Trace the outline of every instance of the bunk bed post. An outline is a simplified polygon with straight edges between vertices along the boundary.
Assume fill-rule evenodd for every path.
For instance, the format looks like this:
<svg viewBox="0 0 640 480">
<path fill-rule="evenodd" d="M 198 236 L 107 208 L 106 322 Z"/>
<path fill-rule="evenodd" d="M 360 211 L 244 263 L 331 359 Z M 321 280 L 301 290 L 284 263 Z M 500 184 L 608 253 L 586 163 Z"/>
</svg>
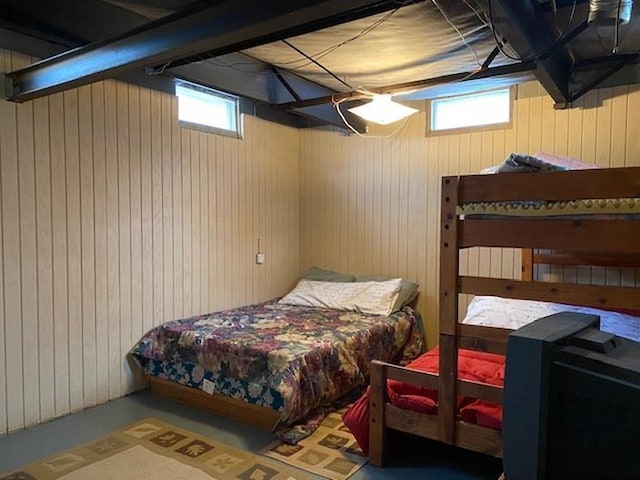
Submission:
<svg viewBox="0 0 640 480">
<path fill-rule="evenodd" d="M 529 248 L 522 248 L 521 251 L 521 280 L 526 281 L 533 281 L 534 258 L 533 257 L 533 249 Z"/>
<path fill-rule="evenodd" d="M 385 413 L 387 376 L 386 370 L 381 362 L 373 360 L 370 366 L 370 382 L 369 411 L 370 418 L 369 425 L 369 461 L 373 466 L 383 466 L 383 453 L 385 449 L 386 438 Z"/>
<path fill-rule="evenodd" d="M 456 213 L 456 207 L 458 203 L 458 177 L 449 176 L 442 178 L 440 260 L 439 331 L 439 349 L 438 426 L 439 436 L 442 441 L 451 444 L 455 443 L 457 363 L 458 349 L 456 340 L 458 311 L 458 287 L 459 265 L 458 234 L 458 217 Z"/>
</svg>

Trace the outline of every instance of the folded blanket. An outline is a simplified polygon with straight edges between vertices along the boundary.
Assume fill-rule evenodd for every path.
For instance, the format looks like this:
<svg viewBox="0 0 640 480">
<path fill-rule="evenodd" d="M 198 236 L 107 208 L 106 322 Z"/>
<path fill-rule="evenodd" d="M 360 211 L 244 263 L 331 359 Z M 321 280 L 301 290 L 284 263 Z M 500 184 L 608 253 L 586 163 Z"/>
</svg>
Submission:
<svg viewBox="0 0 640 480">
<path fill-rule="evenodd" d="M 512 153 L 502 164 L 490 167 L 482 171 L 482 173 L 498 173 L 521 172 L 554 171 L 591 169 L 600 168 L 594 164 L 585 162 L 568 157 L 561 157 L 542 152 L 538 152 L 533 155 L 528 155 L 516 153 Z"/>
</svg>

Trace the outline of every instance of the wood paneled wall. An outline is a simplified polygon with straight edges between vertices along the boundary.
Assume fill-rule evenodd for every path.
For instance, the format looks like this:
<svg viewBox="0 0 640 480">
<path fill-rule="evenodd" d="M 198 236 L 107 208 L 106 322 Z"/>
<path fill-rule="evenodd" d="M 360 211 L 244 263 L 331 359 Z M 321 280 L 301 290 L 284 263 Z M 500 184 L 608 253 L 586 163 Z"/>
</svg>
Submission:
<svg viewBox="0 0 640 480">
<path fill-rule="evenodd" d="M 141 386 L 126 361 L 126 353 L 147 329 L 162 322 L 193 314 L 264 300 L 286 292 L 299 274 L 299 131 L 246 116 L 243 141 L 184 129 L 177 124 L 177 102 L 172 96 L 109 80 L 19 105 L 0 99 L 0 434 L 116 398 Z M 32 62 L 30 58 L 0 50 L 0 72 L 14 70 Z M 258 237 L 266 257 L 265 265 L 254 265 Z"/>
<path fill-rule="evenodd" d="M 301 222 L 302 268 L 315 264 L 339 270 L 362 274 L 383 274 L 405 276 L 416 280 L 422 285 L 418 305 L 424 316 L 428 342 L 433 345 L 437 338 L 439 203 L 440 178 L 444 175 L 469 174 L 502 161 L 511 152 L 532 153 L 542 151 L 579 158 L 605 166 L 638 166 L 640 161 L 640 91 L 637 87 L 593 90 L 581 100 L 579 107 L 569 110 L 554 110 L 552 101 L 536 82 L 519 85 L 516 92 L 512 125 L 510 129 L 425 137 L 425 113 L 413 116 L 398 133 L 389 138 L 360 138 L 330 129 L 303 131 L 301 135 Z M 518 278 L 520 274 L 519 251 L 495 249 L 474 249 L 461 256 L 461 269 L 464 273 Z M 619 272 L 585 268 L 566 272 L 541 270 L 540 275 L 568 275 L 593 276 L 607 282 L 635 282 L 635 272 Z"/>
<path fill-rule="evenodd" d="M 540 150 L 580 158 L 606 166 L 640 165 L 640 89 L 623 87 L 590 92 L 576 110 L 556 110 L 537 82 L 518 86 L 513 126 L 505 130 L 425 137 L 425 114 L 414 115 L 398 133 L 389 138 L 362 139 L 335 129 L 297 130 L 246 117 L 243 141 L 182 129 L 177 123 L 174 97 L 110 80 L 20 105 L 0 100 L 0 434 L 121 396 L 140 387 L 124 355 L 145 330 L 166 320 L 271 298 L 288 290 L 301 270 L 314 264 L 355 273 L 401 275 L 421 282 L 419 307 L 424 316 L 428 341 L 434 345 L 437 332 L 439 193 L 441 175 L 472 173 L 503 160 L 512 150 L 530 154 Z M 470 274 L 516 277 L 520 274 L 519 252 L 499 249 L 476 249 L 462 255 L 462 269 Z M 598 278 L 604 282 L 637 283 L 636 272 L 593 269 L 561 271 L 540 270 L 539 274 Z M 0 50 L 0 71 L 11 71 L 31 62 L 29 58 Z M 267 259 L 263 266 L 254 265 L 258 237 Z"/>
</svg>

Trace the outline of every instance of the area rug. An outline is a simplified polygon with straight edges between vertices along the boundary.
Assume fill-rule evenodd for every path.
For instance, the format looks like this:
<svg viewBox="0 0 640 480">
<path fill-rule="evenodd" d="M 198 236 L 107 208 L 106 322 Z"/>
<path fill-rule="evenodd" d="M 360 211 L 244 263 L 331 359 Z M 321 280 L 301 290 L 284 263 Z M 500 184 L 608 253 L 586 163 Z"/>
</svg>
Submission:
<svg viewBox="0 0 640 480">
<path fill-rule="evenodd" d="M 310 436 L 293 445 L 278 441 L 261 451 L 262 455 L 320 476 L 334 480 L 346 480 L 368 462 L 367 456 L 362 453 L 353 436 L 342 422 L 341 416 L 345 408 L 336 412 L 330 413 Z"/>
<path fill-rule="evenodd" d="M 2 476 L 0 480 L 172 480 L 180 479 L 199 480 L 226 480 L 230 479 L 251 480 L 310 480 L 314 478 L 301 471 L 264 457 L 230 447 L 222 443 L 152 418 L 147 418 L 92 442 L 27 465 L 18 470 Z"/>
</svg>

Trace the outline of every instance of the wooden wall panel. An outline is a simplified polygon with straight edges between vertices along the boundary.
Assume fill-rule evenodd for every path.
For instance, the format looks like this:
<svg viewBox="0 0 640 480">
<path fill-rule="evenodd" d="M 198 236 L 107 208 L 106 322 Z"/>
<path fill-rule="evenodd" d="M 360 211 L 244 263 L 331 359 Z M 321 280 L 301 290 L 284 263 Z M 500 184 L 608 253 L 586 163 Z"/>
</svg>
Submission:
<svg viewBox="0 0 640 480">
<path fill-rule="evenodd" d="M 0 101 L 0 346 L 0 434 L 112 399 L 142 386 L 124 361 L 127 350 L 144 331 L 166 320 L 279 296 L 293 285 L 300 271 L 314 264 L 360 274 L 402 275 L 421 283 L 419 307 L 424 316 L 429 344 L 436 339 L 440 180 L 443 175 L 471 173 L 501 161 L 511 151 L 530 153 L 540 150 L 580 157 L 606 167 L 639 164 L 638 123 L 632 113 L 640 108 L 638 88 L 601 89 L 587 95 L 576 110 L 558 112 L 536 82 L 518 88 L 512 129 L 425 137 L 425 114 L 415 116 L 391 138 L 362 139 L 331 128 L 300 131 L 247 117 L 243 141 L 184 129 L 177 124 L 175 98 L 157 92 L 114 82 L 103 82 L 21 105 Z M 520 272 L 519 251 L 474 248 L 461 257 L 462 273 L 517 277 Z M 637 282 L 637 272 L 592 268 L 564 271 L 539 269 L 538 275 L 630 284 Z M 0 50 L 0 71 L 6 71 L 30 63 L 31 59 Z M 258 238 L 267 263 L 255 265 Z"/>
<path fill-rule="evenodd" d="M 0 257 L 0 435 L 112 399 L 142 387 L 127 362 L 126 353 L 140 336 L 155 324 L 181 317 L 263 300 L 284 294 L 300 273 L 299 131 L 246 116 L 242 140 L 182 129 L 177 121 L 177 103 L 175 97 L 110 80 L 18 105 L 0 99 Z M 33 62 L 30 58 L 0 50 L 0 71 L 9 71 Z M 258 236 L 267 261 L 261 266 L 254 264 Z"/>
<path fill-rule="evenodd" d="M 433 346 L 437 337 L 438 228 L 440 178 L 444 175 L 473 173 L 503 160 L 510 152 L 533 153 L 540 151 L 583 158 L 605 167 L 637 165 L 640 161 L 639 123 L 632 113 L 640 109 L 640 88 L 623 87 L 593 91 L 580 100 L 579 108 L 563 111 L 554 109 L 552 101 L 538 83 L 531 82 L 517 86 L 512 127 L 508 129 L 425 137 L 425 114 L 416 115 L 392 138 L 365 139 L 345 134 L 337 129 L 304 130 L 301 134 L 301 268 L 317 264 L 329 268 L 361 274 L 403 275 L 418 281 L 422 285 L 418 305 L 425 319 L 428 342 Z M 471 249 L 461 256 L 461 272 L 470 275 L 520 277 L 520 251 L 493 249 Z M 593 280 L 610 283 L 634 283 L 638 277 L 635 272 L 583 267 L 579 269 L 538 269 L 539 275 L 550 279 L 558 276 L 581 281 Z"/>
</svg>

